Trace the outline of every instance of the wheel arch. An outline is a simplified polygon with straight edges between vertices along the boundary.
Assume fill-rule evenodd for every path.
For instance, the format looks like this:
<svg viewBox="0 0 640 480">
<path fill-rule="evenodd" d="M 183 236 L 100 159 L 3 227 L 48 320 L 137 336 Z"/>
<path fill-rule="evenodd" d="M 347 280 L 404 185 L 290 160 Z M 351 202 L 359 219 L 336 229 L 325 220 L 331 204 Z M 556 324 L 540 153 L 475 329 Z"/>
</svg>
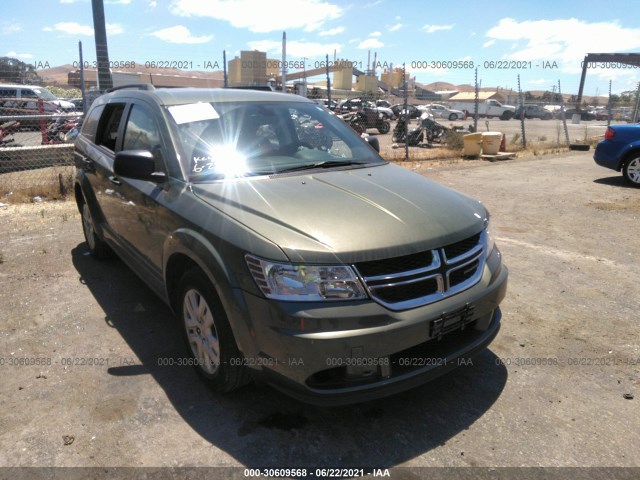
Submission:
<svg viewBox="0 0 640 480">
<path fill-rule="evenodd" d="M 220 253 L 201 233 L 188 229 L 179 229 L 169 236 L 164 246 L 164 264 L 163 275 L 167 301 L 176 316 L 180 315 L 179 283 L 182 277 L 186 272 L 192 269 L 197 269 L 202 272 L 209 281 L 219 300 L 226 314 L 239 349 L 244 354 L 251 354 L 255 349 L 254 343 L 248 332 L 252 329 L 251 320 L 248 314 L 249 309 L 237 280 Z"/>
<path fill-rule="evenodd" d="M 632 159 L 632 158 L 640 156 L 640 142 L 635 142 L 628 146 L 627 148 L 620 156 L 620 160 L 617 166 L 617 171 L 621 171 L 628 160 Z"/>
</svg>

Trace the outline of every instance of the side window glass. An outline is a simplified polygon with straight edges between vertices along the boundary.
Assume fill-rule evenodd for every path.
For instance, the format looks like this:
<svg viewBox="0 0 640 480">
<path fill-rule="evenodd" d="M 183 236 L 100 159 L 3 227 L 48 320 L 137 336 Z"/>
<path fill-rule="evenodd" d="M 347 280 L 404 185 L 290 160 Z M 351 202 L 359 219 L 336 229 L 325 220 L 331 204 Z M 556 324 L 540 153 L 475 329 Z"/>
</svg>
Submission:
<svg viewBox="0 0 640 480">
<path fill-rule="evenodd" d="M 115 151 L 117 142 L 118 130 L 125 106 L 125 104 L 108 104 L 105 108 L 99 124 L 96 144 L 102 145 L 112 151 Z"/>
<path fill-rule="evenodd" d="M 96 133 L 98 126 L 98 122 L 102 113 L 104 109 L 104 106 L 98 106 L 90 111 L 86 119 L 84 120 L 81 134 L 85 137 L 90 141 L 95 142 Z"/>
<path fill-rule="evenodd" d="M 22 89 L 21 92 L 21 97 L 24 98 L 38 98 L 37 94 L 33 91 L 28 89 Z"/>
<path fill-rule="evenodd" d="M 132 105 L 124 134 L 123 150 L 146 150 L 152 152 L 157 151 L 161 146 L 160 134 L 158 128 L 152 115 L 144 108 L 138 105 Z"/>
<path fill-rule="evenodd" d="M 162 153 L 162 143 L 159 129 L 151 112 L 142 106 L 133 104 L 130 110 L 124 134 L 122 150 L 145 150 L 150 152 L 154 155 L 156 170 L 164 170 L 164 161 Z"/>
</svg>

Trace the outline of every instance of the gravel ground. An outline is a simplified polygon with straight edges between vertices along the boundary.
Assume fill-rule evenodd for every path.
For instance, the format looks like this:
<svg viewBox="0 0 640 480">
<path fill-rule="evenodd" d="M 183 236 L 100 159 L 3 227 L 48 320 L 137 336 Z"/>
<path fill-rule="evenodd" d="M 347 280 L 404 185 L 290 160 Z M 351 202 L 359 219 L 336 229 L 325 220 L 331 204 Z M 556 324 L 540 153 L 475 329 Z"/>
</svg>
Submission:
<svg viewBox="0 0 640 480">
<path fill-rule="evenodd" d="M 595 166 L 589 151 L 489 163 L 480 161 L 410 165 L 418 172 L 484 201 L 493 215 L 493 231 L 510 271 L 509 290 L 503 305 L 503 328 L 491 347 L 469 364 L 423 387 L 386 399 L 348 407 L 322 408 L 303 405 L 267 387 L 249 386 L 225 397 L 208 391 L 189 367 L 163 367 L 163 359 L 184 356 L 178 328 L 169 311 L 120 260 L 98 262 L 89 257 L 83 240 L 79 215 L 72 201 L 0 206 L 0 466 L 177 467 L 183 466 L 324 467 L 364 466 L 389 469 L 393 478 L 418 478 L 416 471 L 402 467 L 640 467 L 640 348 L 637 310 L 640 279 L 640 189 L 627 188 L 618 173 Z"/>
</svg>

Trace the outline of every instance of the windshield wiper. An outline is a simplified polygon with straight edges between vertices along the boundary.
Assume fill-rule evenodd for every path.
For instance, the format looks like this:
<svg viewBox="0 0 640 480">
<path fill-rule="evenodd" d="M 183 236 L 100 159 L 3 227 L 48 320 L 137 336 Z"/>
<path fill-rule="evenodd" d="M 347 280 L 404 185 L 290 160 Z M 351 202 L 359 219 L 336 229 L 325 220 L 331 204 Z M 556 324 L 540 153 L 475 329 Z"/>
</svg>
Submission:
<svg viewBox="0 0 640 480">
<path fill-rule="evenodd" d="M 296 166 L 283 169 L 274 172 L 274 174 L 278 174 L 299 171 L 317 169 L 323 169 L 336 167 L 353 166 L 361 166 L 370 164 L 370 162 L 356 161 L 345 160 L 343 161 L 325 161 L 301 165 Z"/>
</svg>

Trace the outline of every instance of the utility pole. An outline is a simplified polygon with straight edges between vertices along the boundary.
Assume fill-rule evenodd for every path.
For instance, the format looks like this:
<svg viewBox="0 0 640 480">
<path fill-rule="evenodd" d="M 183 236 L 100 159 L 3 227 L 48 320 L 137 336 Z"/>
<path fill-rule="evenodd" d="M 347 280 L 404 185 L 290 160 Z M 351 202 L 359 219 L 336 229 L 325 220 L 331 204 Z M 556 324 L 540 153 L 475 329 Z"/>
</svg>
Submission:
<svg viewBox="0 0 640 480">
<path fill-rule="evenodd" d="M 92 0 L 92 5 L 96 54 L 98 73 L 98 87 L 100 91 L 104 91 L 113 87 L 113 83 L 110 68 L 106 31 L 106 27 L 103 0 Z"/>
</svg>

